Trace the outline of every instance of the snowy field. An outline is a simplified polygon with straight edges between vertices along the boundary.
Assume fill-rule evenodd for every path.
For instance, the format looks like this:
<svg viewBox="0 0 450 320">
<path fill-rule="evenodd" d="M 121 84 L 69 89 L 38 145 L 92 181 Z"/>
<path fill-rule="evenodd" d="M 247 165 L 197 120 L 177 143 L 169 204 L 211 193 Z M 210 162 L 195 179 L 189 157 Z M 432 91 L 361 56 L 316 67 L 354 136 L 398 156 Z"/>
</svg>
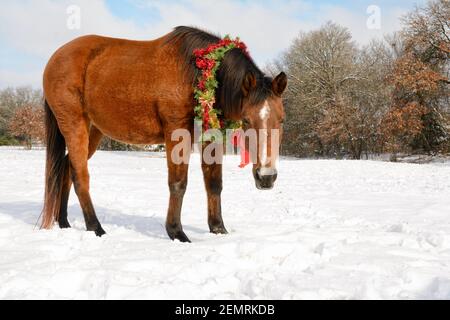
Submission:
<svg viewBox="0 0 450 320">
<path fill-rule="evenodd" d="M 0 148 L 0 299 L 38 298 L 84 299 L 224 299 L 450 299 L 450 163 L 422 165 L 364 161 L 314 161 L 282 160 L 276 188 L 271 191 L 257 191 L 249 169 L 238 169 L 238 157 L 228 157 L 225 164 L 223 203 L 224 220 L 230 234 L 223 236 L 209 235 L 206 218 L 206 202 L 198 156 L 194 155 L 183 210 L 184 230 L 193 242 L 189 244 L 169 241 L 163 228 L 168 199 L 166 160 L 147 153 L 120 153 L 98 152 L 90 163 L 92 196 L 99 218 L 108 234 L 100 239 L 86 232 L 76 196 L 72 193 L 69 205 L 69 218 L 74 229 L 41 231 L 34 227 L 41 209 L 43 192 L 44 151 L 25 151 Z"/>
</svg>

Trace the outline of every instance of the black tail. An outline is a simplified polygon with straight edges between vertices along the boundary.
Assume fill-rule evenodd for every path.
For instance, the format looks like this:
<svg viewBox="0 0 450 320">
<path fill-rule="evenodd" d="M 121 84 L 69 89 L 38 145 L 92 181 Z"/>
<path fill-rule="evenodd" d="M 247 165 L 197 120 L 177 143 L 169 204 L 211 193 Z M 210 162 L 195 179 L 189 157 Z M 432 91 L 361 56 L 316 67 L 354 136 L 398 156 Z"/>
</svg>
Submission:
<svg viewBox="0 0 450 320">
<path fill-rule="evenodd" d="M 65 156 L 66 150 L 66 145 L 65 140 L 59 129 L 56 119 L 46 100 L 45 103 L 45 117 L 46 139 L 46 155 L 45 186 L 45 197 L 42 218 L 41 228 L 51 229 L 55 221 L 58 221 L 61 205 L 65 175 L 68 174 L 69 166 L 69 162 L 68 157 Z"/>
</svg>

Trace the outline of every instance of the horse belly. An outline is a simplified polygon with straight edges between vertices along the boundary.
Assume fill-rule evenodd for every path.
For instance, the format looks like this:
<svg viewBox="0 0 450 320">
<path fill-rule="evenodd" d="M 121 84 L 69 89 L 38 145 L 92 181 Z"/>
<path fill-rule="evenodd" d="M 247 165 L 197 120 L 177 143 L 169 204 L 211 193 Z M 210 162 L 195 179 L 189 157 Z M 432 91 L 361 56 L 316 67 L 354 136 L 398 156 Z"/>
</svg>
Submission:
<svg viewBox="0 0 450 320">
<path fill-rule="evenodd" d="M 141 69 L 140 72 L 129 72 L 123 64 L 116 64 L 116 68 L 98 68 L 96 73 L 91 71 L 86 80 L 85 96 L 86 102 L 86 110 L 89 117 L 98 129 L 104 134 L 116 140 L 127 143 L 134 144 L 158 144 L 163 143 L 164 137 L 163 130 L 159 116 L 157 103 L 158 99 L 157 92 L 148 88 L 155 88 L 155 83 L 149 79 L 139 79 L 139 74 L 143 74 Z"/>
<path fill-rule="evenodd" d="M 115 140 L 131 144 L 160 144 L 164 142 L 164 136 L 163 131 L 155 106 L 145 103 L 134 105 L 128 103 L 124 105 L 120 102 L 109 101 L 109 104 L 99 103 L 94 106 L 87 108 L 89 118 L 98 129 L 105 135 Z"/>
</svg>

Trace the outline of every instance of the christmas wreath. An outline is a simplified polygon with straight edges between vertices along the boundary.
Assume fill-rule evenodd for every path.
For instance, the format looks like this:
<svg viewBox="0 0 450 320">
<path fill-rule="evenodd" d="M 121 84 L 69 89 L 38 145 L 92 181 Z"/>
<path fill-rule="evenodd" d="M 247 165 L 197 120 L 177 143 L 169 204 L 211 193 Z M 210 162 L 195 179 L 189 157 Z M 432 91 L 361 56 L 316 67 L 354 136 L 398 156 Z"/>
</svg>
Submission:
<svg viewBox="0 0 450 320">
<path fill-rule="evenodd" d="M 242 127 L 241 121 L 226 120 L 221 117 L 222 112 L 214 107 L 215 105 L 216 90 L 219 84 L 216 77 L 219 68 L 224 58 L 226 53 L 233 49 L 237 48 L 243 51 L 246 56 L 250 56 L 246 45 L 237 38 L 233 40 L 227 35 L 222 40 L 205 48 L 194 50 L 195 61 L 196 67 L 200 70 L 200 74 L 197 80 L 196 86 L 194 89 L 194 94 L 197 104 L 194 109 L 195 113 L 195 120 L 201 122 L 203 131 L 201 138 L 201 142 L 213 141 L 214 137 L 207 134 L 208 129 L 216 129 L 222 131 L 229 129 L 236 130 Z M 233 144 L 241 146 L 241 156 L 242 158 L 241 167 L 245 166 L 249 161 L 249 157 L 248 153 L 245 149 L 245 145 L 239 135 L 232 137 Z"/>
</svg>

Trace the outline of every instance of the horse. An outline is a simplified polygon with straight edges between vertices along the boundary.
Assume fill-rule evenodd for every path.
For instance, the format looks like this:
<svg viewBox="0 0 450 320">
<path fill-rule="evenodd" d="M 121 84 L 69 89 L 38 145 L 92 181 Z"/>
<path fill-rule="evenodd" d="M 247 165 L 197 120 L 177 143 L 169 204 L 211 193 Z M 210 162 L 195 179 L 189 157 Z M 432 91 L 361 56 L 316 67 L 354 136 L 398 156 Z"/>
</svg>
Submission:
<svg viewBox="0 0 450 320">
<path fill-rule="evenodd" d="M 194 101 L 193 88 L 199 72 L 195 65 L 194 50 L 216 43 L 221 40 L 218 36 L 196 28 L 180 26 L 158 39 L 147 41 L 138 41 L 90 35 L 77 38 L 59 48 L 48 61 L 43 75 L 46 139 L 45 192 L 41 228 L 50 229 L 57 223 L 60 228 L 70 228 L 67 209 L 70 190 L 73 185 L 83 213 L 87 231 L 93 231 L 99 237 L 106 234 L 96 215 L 89 191 L 88 161 L 94 155 L 101 140 L 105 136 L 124 143 L 144 145 L 155 144 L 165 144 L 167 153 L 168 183 L 170 194 L 166 223 L 166 230 L 170 239 L 185 242 L 191 242 L 182 229 L 181 214 L 183 198 L 187 185 L 189 163 L 175 163 L 170 156 L 177 142 L 171 140 L 171 134 L 176 130 L 182 128 L 192 133 L 194 126 Z M 217 73 L 216 109 L 221 110 L 223 118 L 242 122 L 245 129 L 267 129 L 269 137 L 272 129 L 282 130 L 282 124 L 285 116 L 282 97 L 287 84 L 287 76 L 283 72 L 274 78 L 266 76 L 248 55 L 236 47 L 226 54 Z M 221 208 L 222 174 L 221 162 L 210 164 L 201 163 L 207 197 L 208 224 L 211 234 L 226 234 Z M 277 177 L 276 160 L 257 154 L 252 170 L 256 186 L 261 189 L 271 189 Z M 271 154 L 271 143 L 264 145 L 266 153 Z"/>
</svg>

